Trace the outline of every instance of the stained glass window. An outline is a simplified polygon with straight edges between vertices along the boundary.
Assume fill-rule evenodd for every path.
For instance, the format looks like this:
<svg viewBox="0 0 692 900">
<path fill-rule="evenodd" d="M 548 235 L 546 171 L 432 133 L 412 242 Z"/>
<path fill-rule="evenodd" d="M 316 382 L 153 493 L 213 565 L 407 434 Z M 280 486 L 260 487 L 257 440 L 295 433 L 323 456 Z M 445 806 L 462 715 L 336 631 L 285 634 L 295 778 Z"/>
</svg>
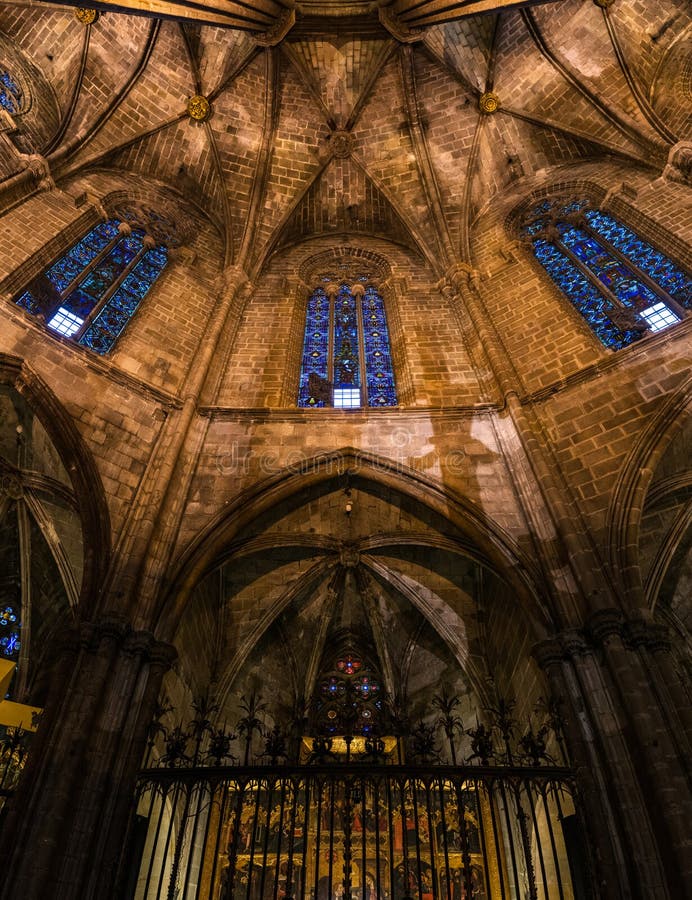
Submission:
<svg viewBox="0 0 692 900">
<path fill-rule="evenodd" d="M 383 298 L 373 285 L 364 285 L 361 279 L 355 283 L 330 283 L 315 289 L 308 301 L 298 403 L 299 407 L 318 407 L 353 408 L 395 406 L 397 401 L 389 338 Z"/>
<path fill-rule="evenodd" d="M 532 209 L 523 223 L 522 234 L 532 244 L 534 255 L 556 284 L 578 310 L 605 346 L 615 350 L 627 346 L 648 331 L 656 332 L 675 324 L 685 317 L 685 309 L 692 309 L 692 283 L 687 275 L 668 258 L 608 214 L 590 208 L 587 200 L 544 200 Z"/>
<path fill-rule="evenodd" d="M 165 246 L 156 246 L 143 230 L 124 225 L 114 219 L 98 225 L 72 247 L 14 300 L 17 304 L 33 314 L 43 316 L 49 329 L 99 353 L 109 353 L 131 317 L 166 265 L 169 255 Z"/>
<path fill-rule="evenodd" d="M 22 109 L 23 103 L 23 93 L 17 81 L 7 70 L 0 68 L 0 106 L 8 112 L 12 114 L 16 114 Z"/>
<path fill-rule="evenodd" d="M 319 682 L 318 693 L 315 704 L 317 715 L 316 727 L 319 733 L 326 736 L 347 735 L 359 735 L 365 737 L 377 734 L 383 724 L 384 706 L 381 685 L 378 677 L 364 662 L 361 658 L 351 652 L 338 658 L 333 669 L 324 674 Z"/>
<path fill-rule="evenodd" d="M 0 656 L 11 659 L 18 659 L 21 644 L 20 639 L 20 630 L 21 624 L 19 620 L 19 613 L 16 607 L 12 604 L 3 603 L 0 607 Z"/>
</svg>

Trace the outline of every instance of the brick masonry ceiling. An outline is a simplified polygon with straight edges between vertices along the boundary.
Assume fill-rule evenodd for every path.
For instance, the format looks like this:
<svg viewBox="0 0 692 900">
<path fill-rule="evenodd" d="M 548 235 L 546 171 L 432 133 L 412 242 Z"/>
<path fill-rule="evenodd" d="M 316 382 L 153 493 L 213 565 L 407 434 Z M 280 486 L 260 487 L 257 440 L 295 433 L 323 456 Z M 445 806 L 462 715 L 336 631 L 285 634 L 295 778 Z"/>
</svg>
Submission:
<svg viewBox="0 0 692 900">
<path fill-rule="evenodd" d="M 0 30 L 7 36 L 6 63 L 30 84 L 34 97 L 19 126 L 27 151 L 45 156 L 55 181 L 65 184 L 87 169 L 106 167 L 157 179 L 180 192 L 214 223 L 225 245 L 225 261 L 256 273 L 263 268 L 273 249 L 313 235 L 362 232 L 389 238 L 419 251 L 439 272 L 467 257 L 469 227 L 498 191 L 551 166 L 606 156 L 662 171 L 670 144 L 690 136 L 690 84 L 685 62 L 689 39 L 689 11 L 683 0 L 667 0 L 644 8 L 631 0 L 618 0 L 606 9 L 586 0 L 560 1 L 433 25 L 396 38 L 373 16 L 343 18 L 300 15 L 284 34 L 243 30 L 108 12 L 85 26 L 72 8 L 18 3 L 0 5 Z M 210 102 L 201 110 L 202 121 L 190 117 L 189 100 L 200 94 Z M 487 94 L 497 97 L 497 111 L 485 111 Z"/>
</svg>

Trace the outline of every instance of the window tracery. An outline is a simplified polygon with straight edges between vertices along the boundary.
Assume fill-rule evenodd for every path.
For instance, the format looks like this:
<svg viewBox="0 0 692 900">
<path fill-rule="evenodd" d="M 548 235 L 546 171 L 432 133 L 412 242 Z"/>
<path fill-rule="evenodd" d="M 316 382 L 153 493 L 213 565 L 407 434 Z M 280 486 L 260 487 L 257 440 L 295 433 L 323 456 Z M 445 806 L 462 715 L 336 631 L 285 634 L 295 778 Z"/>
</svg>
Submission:
<svg viewBox="0 0 692 900">
<path fill-rule="evenodd" d="M 109 352 L 144 298 L 167 264 L 168 251 L 166 246 L 159 244 L 142 229 L 115 218 L 96 226 L 28 286 L 14 301 L 30 313 L 43 317 L 49 329 L 101 354 Z"/>
<path fill-rule="evenodd" d="M 533 253 L 560 289 L 578 310 L 604 345 L 614 350 L 627 346 L 648 331 L 655 332 L 681 321 L 692 306 L 692 283 L 686 274 L 662 253 L 646 242 L 611 215 L 591 208 L 587 200 L 556 200 L 545 200 L 533 207 L 524 220 L 521 231 L 524 238 L 531 243 Z"/>
<path fill-rule="evenodd" d="M 317 696 L 315 701 L 317 733 L 326 737 L 342 735 L 369 737 L 380 733 L 384 708 L 380 679 L 361 657 L 352 651 L 337 658 L 332 669 L 324 673 L 318 684 Z"/>
<path fill-rule="evenodd" d="M 352 282 L 334 280 L 326 274 L 308 300 L 298 403 L 299 407 L 319 407 L 352 408 L 396 406 L 397 400 L 384 302 L 376 287 L 368 282 L 367 276 L 361 276 Z"/>
</svg>

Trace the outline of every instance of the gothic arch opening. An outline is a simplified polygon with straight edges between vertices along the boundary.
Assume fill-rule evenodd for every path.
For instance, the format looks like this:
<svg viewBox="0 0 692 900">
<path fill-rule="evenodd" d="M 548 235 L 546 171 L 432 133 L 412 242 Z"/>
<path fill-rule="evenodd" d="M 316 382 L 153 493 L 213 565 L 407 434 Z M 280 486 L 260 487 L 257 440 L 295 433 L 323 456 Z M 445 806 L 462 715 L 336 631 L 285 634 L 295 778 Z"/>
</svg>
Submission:
<svg viewBox="0 0 692 900">
<path fill-rule="evenodd" d="M 280 896 L 351 897 L 457 896 L 504 897 L 510 885 L 544 884 L 570 880 L 567 846 L 574 837 L 557 827 L 558 818 L 575 819 L 569 788 L 559 798 L 544 786 L 495 797 L 485 781 L 454 781 L 459 766 L 528 765 L 563 762 L 564 744 L 547 682 L 532 659 L 531 647 L 542 631 L 540 606 L 530 610 L 518 603 L 514 574 L 497 566 L 480 544 L 399 475 L 388 478 L 353 458 L 325 477 L 296 472 L 292 490 L 265 488 L 265 504 L 255 497 L 254 514 L 240 522 L 220 522 L 198 549 L 197 578 L 176 617 L 177 662 L 164 680 L 157 719 L 150 736 L 144 783 L 165 771 L 172 785 L 178 769 L 214 764 L 228 778 L 217 796 L 189 793 L 182 811 L 177 794 L 144 791 L 138 810 L 145 841 L 142 863 L 131 872 L 134 897 L 149 898 L 168 883 L 215 898 Z M 522 805 L 533 810 L 522 837 Z M 510 860 L 521 848 L 526 860 L 518 867 Z M 198 819 L 191 833 L 185 822 Z"/>
</svg>

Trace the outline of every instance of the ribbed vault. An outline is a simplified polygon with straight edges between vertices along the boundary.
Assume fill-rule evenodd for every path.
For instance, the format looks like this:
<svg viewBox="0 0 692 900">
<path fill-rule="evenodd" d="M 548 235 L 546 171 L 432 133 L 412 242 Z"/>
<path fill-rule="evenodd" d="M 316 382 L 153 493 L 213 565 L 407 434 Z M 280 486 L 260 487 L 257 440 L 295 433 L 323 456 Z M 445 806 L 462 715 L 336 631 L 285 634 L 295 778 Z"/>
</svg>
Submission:
<svg viewBox="0 0 692 900">
<path fill-rule="evenodd" d="M 93 24 L 83 25 L 70 9 L 23 6 L 22 2 L 0 6 L 0 30 L 13 45 L 14 67 L 30 89 L 37 109 L 59 106 L 59 115 L 18 118 L 15 138 L 25 152 L 42 153 L 57 184 L 94 168 L 118 168 L 143 181 L 155 177 L 203 209 L 225 237 L 225 262 L 241 265 L 251 276 L 261 270 L 275 247 L 318 234 L 351 235 L 376 233 L 415 247 L 442 272 L 458 262 L 469 262 L 468 231 L 475 217 L 498 190 L 541 169 L 587 158 L 612 157 L 661 170 L 672 143 L 689 136 L 690 121 L 670 112 L 689 88 L 684 59 L 688 18 L 681 0 L 665 0 L 643 20 L 634 3 L 620 2 L 605 10 L 594 4 L 568 0 L 517 10 L 493 3 L 492 15 L 474 15 L 481 3 L 454 6 L 455 21 L 431 24 L 449 8 L 442 3 L 384 5 L 380 13 L 421 31 L 396 38 L 377 21 L 336 3 L 298 11 L 297 24 L 271 48 L 256 35 L 286 12 L 280 3 L 243 5 L 244 15 L 261 18 L 225 28 L 185 21 L 193 7 L 177 11 L 181 21 L 104 12 Z M 189 98 L 200 93 L 212 103 L 208 121 L 193 121 L 186 110 Z M 480 98 L 493 91 L 500 102 L 496 113 L 483 112 Z M 232 3 L 215 7 L 215 16 L 234 16 L 237 11 Z M 174 4 L 163 4 L 160 12 L 172 13 Z"/>
</svg>

